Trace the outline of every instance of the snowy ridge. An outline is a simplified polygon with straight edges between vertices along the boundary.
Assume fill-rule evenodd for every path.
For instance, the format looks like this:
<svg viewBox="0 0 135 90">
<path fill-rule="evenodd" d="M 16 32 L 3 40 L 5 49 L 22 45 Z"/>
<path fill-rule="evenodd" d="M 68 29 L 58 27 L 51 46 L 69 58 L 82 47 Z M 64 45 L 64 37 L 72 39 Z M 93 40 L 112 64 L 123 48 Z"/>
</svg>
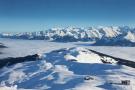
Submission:
<svg viewBox="0 0 135 90">
<path fill-rule="evenodd" d="M 109 57 L 104 57 L 106 56 L 102 57 L 99 55 L 89 50 L 84 48 L 78 47 L 79 48 L 74 48 L 68 49 L 70 50 L 65 53 L 68 53 L 64 56 L 66 60 L 75 61 L 82 63 L 103 63 L 103 61 L 107 63 L 116 64 L 117 62 L 117 61 Z"/>
<path fill-rule="evenodd" d="M 5 38 L 21 39 L 38 40 L 49 40 L 59 42 L 67 42 L 84 41 L 93 41 L 96 43 L 93 45 L 99 45 L 120 46 L 135 46 L 135 33 L 134 28 L 126 27 L 128 26 L 122 27 L 115 27 L 112 26 L 108 27 L 97 27 L 81 28 L 68 27 L 66 28 L 53 28 L 48 30 L 37 32 L 33 32 L 17 33 L 2 33 L 1 32 L 0 37 Z"/>
<path fill-rule="evenodd" d="M 133 90 L 135 85 L 134 80 L 135 82 L 135 75 L 134 68 L 129 68 L 131 67 L 117 65 L 117 62 L 114 63 L 115 60 L 110 59 L 112 58 L 106 57 L 102 57 L 91 51 L 87 49 L 78 47 L 79 48 L 69 48 L 61 49 L 49 52 L 41 55 L 42 60 L 36 61 L 31 62 L 19 63 L 15 65 L 1 69 L 0 70 L 0 90 L 4 89 L 5 90 L 83 90 L 81 89 L 90 90 L 94 90 L 92 89 L 99 90 Z M 121 80 L 130 80 L 131 84 L 129 85 L 119 85 L 121 84 Z M 101 59 L 104 59 L 104 61 L 108 61 L 110 63 L 105 63 L 101 62 Z M 87 79 L 88 75 L 91 79 Z M 110 83 L 114 83 L 115 84 L 110 84 Z M 70 55 L 70 57 L 68 56 L 66 55 Z M 74 60 L 71 59 L 76 59 Z"/>
</svg>

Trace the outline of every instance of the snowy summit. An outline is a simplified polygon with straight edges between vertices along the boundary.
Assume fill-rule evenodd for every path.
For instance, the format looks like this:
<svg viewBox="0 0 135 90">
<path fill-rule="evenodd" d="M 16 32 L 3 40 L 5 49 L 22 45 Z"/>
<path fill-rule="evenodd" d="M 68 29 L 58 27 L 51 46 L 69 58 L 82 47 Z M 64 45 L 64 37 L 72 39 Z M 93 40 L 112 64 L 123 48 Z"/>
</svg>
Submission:
<svg viewBox="0 0 135 90">
<path fill-rule="evenodd" d="M 99 90 L 134 90 L 130 88 L 135 88 L 135 78 L 134 80 L 135 73 L 135 69 L 124 65 L 118 65 L 116 60 L 110 57 L 100 55 L 88 49 L 80 47 L 76 47 L 78 48 L 68 48 L 51 51 L 51 52 L 40 55 L 41 59 L 41 60 L 29 62 L 19 63 L 12 66 L 6 67 L 0 69 L 0 81 L 0 90 L 83 90 L 81 89 L 90 90 L 94 90 L 92 89 Z"/>
</svg>

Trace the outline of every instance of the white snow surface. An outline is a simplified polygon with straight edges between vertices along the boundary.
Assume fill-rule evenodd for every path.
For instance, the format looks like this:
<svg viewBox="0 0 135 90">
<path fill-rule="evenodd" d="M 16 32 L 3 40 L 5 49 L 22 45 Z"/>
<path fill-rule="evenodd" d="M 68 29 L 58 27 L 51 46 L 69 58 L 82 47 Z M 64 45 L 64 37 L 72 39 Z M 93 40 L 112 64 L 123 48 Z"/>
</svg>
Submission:
<svg viewBox="0 0 135 90">
<path fill-rule="evenodd" d="M 68 51 L 70 52 L 65 55 L 65 59 L 70 60 L 76 60 L 81 63 L 102 63 L 101 59 L 100 61 L 101 57 L 100 56 L 86 49 L 82 48 L 78 47 L 80 48 L 74 48 Z"/>
<path fill-rule="evenodd" d="M 75 48 L 70 48 L 60 49 L 48 52 L 42 54 L 42 60 L 28 62 L 20 63 L 7 67 L 0 69 L 0 90 L 4 89 L 5 90 L 56 90 L 84 90 L 82 89 L 89 90 L 135 90 L 135 69 L 133 68 L 121 65 L 122 66 L 115 64 L 104 64 L 100 62 L 99 57 L 101 56 L 99 56 L 85 48 L 79 47 Z M 130 80 L 130 85 L 121 85 L 121 80 Z M 84 80 L 86 76 L 89 76 L 93 79 L 88 80 Z M 64 58 L 67 54 L 73 56 L 70 58 Z M 66 60 L 68 59 L 76 59 L 77 61 Z M 110 58 L 106 60 L 111 60 Z M 110 84 L 110 83 L 114 83 L 115 84 Z M 86 59 L 86 60 L 83 59 L 87 58 Z M 91 57 L 93 56 L 94 58 Z"/>
<path fill-rule="evenodd" d="M 9 87 L 5 86 L 1 86 L 3 87 L 0 87 L 0 90 L 17 90 L 17 86 L 13 86 Z"/>
</svg>

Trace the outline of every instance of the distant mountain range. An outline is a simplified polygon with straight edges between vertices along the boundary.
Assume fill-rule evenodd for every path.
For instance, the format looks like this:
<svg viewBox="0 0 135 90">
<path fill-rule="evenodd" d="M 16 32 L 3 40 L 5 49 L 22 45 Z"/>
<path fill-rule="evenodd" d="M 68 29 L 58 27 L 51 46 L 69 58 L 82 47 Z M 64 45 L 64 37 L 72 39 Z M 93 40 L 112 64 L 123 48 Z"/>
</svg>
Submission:
<svg viewBox="0 0 135 90">
<path fill-rule="evenodd" d="M 33 32 L 15 33 L 0 33 L 0 37 L 3 38 L 20 39 L 37 40 L 47 40 L 59 42 L 68 42 L 85 41 L 91 41 L 95 42 L 95 43 L 91 45 L 102 46 L 135 46 L 135 28 L 131 28 L 127 26 L 121 27 L 112 27 L 114 26 L 105 27 L 99 26 L 101 27 L 97 27 L 79 28 L 70 27 L 64 28 L 54 28 L 47 30 L 37 32 Z"/>
</svg>

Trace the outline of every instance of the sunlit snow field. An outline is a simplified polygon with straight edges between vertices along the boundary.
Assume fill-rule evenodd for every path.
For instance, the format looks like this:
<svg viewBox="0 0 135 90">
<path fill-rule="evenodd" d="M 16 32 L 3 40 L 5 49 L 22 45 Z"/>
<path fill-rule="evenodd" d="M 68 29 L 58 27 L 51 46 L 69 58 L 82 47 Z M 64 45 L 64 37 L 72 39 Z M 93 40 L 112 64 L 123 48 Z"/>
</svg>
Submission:
<svg viewBox="0 0 135 90">
<path fill-rule="evenodd" d="M 113 56 L 131 60 L 134 60 L 135 56 L 134 49 L 135 51 L 135 47 L 118 47 L 96 46 L 90 46 L 90 42 L 72 42 L 68 43 L 52 42 L 40 40 L 26 40 L 4 39 L 0 39 L 0 42 L 9 48 L 6 48 L 0 49 L 1 55 L 0 53 L 0 58 L 15 57 L 20 57 L 35 54 L 37 53 L 42 55 L 41 56 L 42 60 L 38 61 L 26 62 L 20 63 L 7 67 L 0 69 L 0 90 L 84 90 L 82 89 L 89 90 L 134 90 L 135 88 L 135 73 L 135 69 L 134 68 L 123 65 L 117 65 L 116 62 L 115 62 L 111 64 L 103 64 L 101 61 L 101 57 L 97 54 L 93 53 L 87 49 L 86 48 L 87 48 Z M 130 80 L 130 85 L 123 85 L 121 84 L 121 80 Z M 93 80 L 85 80 L 86 76 L 90 76 Z M 77 60 L 76 62 L 69 60 Z M 62 48 L 67 48 L 65 49 L 60 49 Z M 72 48 L 72 47 L 76 47 L 77 48 Z M 109 84 L 112 83 L 114 84 Z"/>
<path fill-rule="evenodd" d="M 135 47 L 124 47 L 108 46 L 90 46 L 90 43 L 92 42 L 76 42 L 64 43 L 56 42 L 52 42 L 41 40 L 26 40 L 4 39 L 0 39 L 0 42 L 6 45 L 9 48 L 1 49 L 0 51 L 4 54 L 0 54 L 0 58 L 13 57 L 18 57 L 23 56 L 30 55 L 38 53 L 45 53 L 50 52 L 50 51 L 59 49 L 64 48 L 69 48 L 78 46 L 80 47 L 84 47 L 101 52 L 105 54 L 111 55 L 117 57 L 130 60 L 135 61 L 135 55 L 134 50 L 135 52 Z"/>
</svg>

